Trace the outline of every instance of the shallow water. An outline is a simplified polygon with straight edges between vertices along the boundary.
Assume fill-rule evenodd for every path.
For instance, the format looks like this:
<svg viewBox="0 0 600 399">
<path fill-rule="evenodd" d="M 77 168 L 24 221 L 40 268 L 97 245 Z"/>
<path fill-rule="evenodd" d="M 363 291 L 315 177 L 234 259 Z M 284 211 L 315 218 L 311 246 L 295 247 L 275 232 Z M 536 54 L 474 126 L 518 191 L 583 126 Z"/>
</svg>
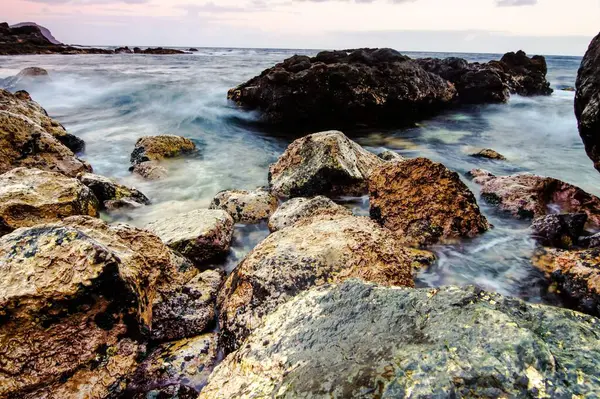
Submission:
<svg viewBox="0 0 600 399">
<path fill-rule="evenodd" d="M 317 51 L 295 50 L 200 49 L 199 53 L 173 56 L 102 55 L 62 56 L 55 55 L 4 57 L 0 58 L 0 78 L 10 76 L 29 65 L 49 69 L 53 81 L 46 85 L 28 88 L 33 97 L 72 133 L 84 139 L 87 145 L 86 157 L 97 173 L 118 178 L 121 182 L 136 186 L 152 199 L 154 205 L 112 217 L 140 226 L 158 218 L 208 205 L 214 194 L 223 189 L 250 189 L 267 184 L 268 165 L 277 159 L 294 137 L 284 131 L 262 131 L 251 124 L 256 115 L 237 109 L 226 101 L 227 89 L 245 81 L 270 66 L 296 53 L 312 55 Z M 373 129 L 347 133 L 371 151 L 390 149 L 409 157 L 424 156 L 443 163 L 463 176 L 472 168 L 481 167 L 498 174 L 528 172 L 555 177 L 577 185 L 594 194 L 600 194 L 600 177 L 585 154 L 573 113 L 573 93 L 558 90 L 550 97 L 523 98 L 514 95 L 508 104 L 468 107 L 448 112 L 409 129 L 395 130 Z M 528 235 L 528 224 L 511 219 L 479 200 L 483 212 L 496 228 L 475 239 L 433 248 L 438 256 L 437 264 L 419 273 L 417 283 L 421 286 L 437 286 L 449 284 L 475 284 L 483 288 L 520 297 L 533 302 L 557 302 L 556 298 L 548 294 L 545 279 L 531 267 L 530 258 L 536 245 Z M 201 150 L 196 158 L 173 161 L 169 166 L 172 172 L 168 178 L 158 182 L 145 182 L 129 174 L 129 156 L 138 137 L 164 133 L 178 134 L 193 139 Z M 265 224 L 257 226 L 237 226 L 234 245 L 226 266 L 230 271 L 247 252 L 268 234 Z M 580 61 L 578 57 L 548 57 L 549 78 L 555 88 L 573 86 Z M 476 147 L 490 147 L 505 155 L 509 161 L 497 162 L 467 157 L 468 150 Z M 435 57 L 458 56 L 482 62 L 501 57 L 491 54 L 407 53 L 413 57 Z M 368 202 L 365 198 L 343 200 L 358 214 L 368 214 Z M 470 188 L 478 195 L 480 189 L 465 178 Z"/>
</svg>

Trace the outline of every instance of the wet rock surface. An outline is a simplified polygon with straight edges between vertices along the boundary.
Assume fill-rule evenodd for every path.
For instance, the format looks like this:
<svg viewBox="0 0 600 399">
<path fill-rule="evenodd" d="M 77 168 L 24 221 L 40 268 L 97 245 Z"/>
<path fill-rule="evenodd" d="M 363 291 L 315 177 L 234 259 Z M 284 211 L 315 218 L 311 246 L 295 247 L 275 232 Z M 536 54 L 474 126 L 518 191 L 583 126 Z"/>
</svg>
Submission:
<svg viewBox="0 0 600 399">
<path fill-rule="evenodd" d="M 268 219 L 277 208 L 278 204 L 278 199 L 268 191 L 264 189 L 258 189 L 253 191 L 241 190 L 228 190 L 220 192 L 214 197 L 210 205 L 210 209 L 220 209 L 225 211 L 230 215 L 236 223 L 249 223 L 247 224 L 258 223 Z"/>
<path fill-rule="evenodd" d="M 448 106 L 457 94 L 454 86 L 437 75 L 427 72 L 414 61 L 392 49 L 359 49 L 344 51 L 325 51 L 312 58 L 305 56 L 294 56 L 271 68 L 264 71 L 260 75 L 229 91 L 228 98 L 248 108 L 259 109 L 265 122 L 275 124 L 284 124 L 291 127 L 307 126 L 325 128 L 351 126 L 359 124 L 372 125 L 409 122 Z"/>
<path fill-rule="evenodd" d="M 511 92 L 517 94 L 524 96 L 541 95 L 550 95 L 553 91 L 550 87 L 550 82 L 546 81 L 547 67 L 545 57 L 537 55 L 529 58 L 524 51 L 520 50 L 516 52 L 505 53 L 499 62 L 491 62 L 503 70 L 504 74 L 503 78 L 507 83 Z"/>
<path fill-rule="evenodd" d="M 329 217 L 334 218 L 340 216 L 349 216 L 353 214 L 349 209 L 337 204 L 325 196 L 316 196 L 318 197 L 308 198 L 299 197 L 290 199 L 282 204 L 269 219 L 268 225 L 270 230 L 274 232 L 293 225 L 298 222 L 309 218 L 322 219 Z"/>
<path fill-rule="evenodd" d="M 581 137 L 584 143 L 587 154 L 594 163 L 595 168 L 600 172 L 600 34 L 592 40 L 582 62 L 578 74 L 576 84 L 575 113 L 578 121 L 579 131 Z"/>
<path fill-rule="evenodd" d="M 155 233 L 169 246 L 191 260 L 198 265 L 220 257 L 227 253 L 231 243 L 234 221 L 228 213 L 222 210 L 214 210 L 200 209 L 194 211 L 155 221 L 149 224 L 147 228 Z"/>
<path fill-rule="evenodd" d="M 17 168 L 0 175 L 0 235 L 8 233 L 20 227 L 29 227 L 38 224 L 56 221 L 69 216 L 82 215 L 97 216 L 99 206 L 98 201 L 91 190 L 76 179 L 67 177 L 59 173 L 42 171 L 38 169 Z"/>
<path fill-rule="evenodd" d="M 131 163 L 135 165 L 149 161 L 159 161 L 168 158 L 172 158 L 194 152 L 196 148 L 194 143 L 190 140 L 181 136 L 171 135 L 162 135 L 158 136 L 146 136 L 139 139 L 136 143 L 134 150 L 131 155 Z"/>
<path fill-rule="evenodd" d="M 587 213 L 589 223 L 593 226 L 600 226 L 600 199 L 571 184 L 549 177 L 545 177 L 529 174 L 524 174 L 505 176 L 496 176 L 485 170 L 476 169 L 469 172 L 475 182 L 482 185 L 481 195 L 488 203 L 496 205 L 503 211 L 507 212 L 518 218 L 528 219 L 555 213 Z"/>
<path fill-rule="evenodd" d="M 142 193 L 139 190 L 122 185 L 113 180 L 103 176 L 89 173 L 84 173 L 77 178 L 92 191 L 103 208 L 111 210 L 123 207 L 133 207 L 151 204 L 150 200 Z"/>
<path fill-rule="evenodd" d="M 168 176 L 168 171 L 165 167 L 160 165 L 157 161 L 147 161 L 135 165 L 130 169 L 133 173 L 145 179 L 150 180 L 159 180 L 164 178 Z"/>
<path fill-rule="evenodd" d="M 262 397 L 352 397 L 375 398 L 426 397 L 593 397 L 600 395 L 600 380 L 596 371 L 600 360 L 600 325 L 597 319 L 573 311 L 533 304 L 472 288 L 413 289 L 380 287 L 353 280 L 339 285 L 313 289 L 298 296 L 271 313 L 238 351 L 229 355 L 211 376 L 199 398 Z"/>
<path fill-rule="evenodd" d="M 327 131 L 308 135 L 291 143 L 275 164 L 271 165 L 269 171 L 269 182 L 272 192 L 279 197 L 296 197 L 320 195 L 361 195 L 367 192 L 367 180 L 372 170 L 384 162 L 375 155 L 367 151 L 338 131 Z"/>
<path fill-rule="evenodd" d="M 451 171 L 443 165 L 424 158 L 417 158 L 398 163 L 388 163 L 375 170 L 371 176 L 369 184 L 371 217 L 383 226 L 396 233 L 405 243 L 420 246 L 463 237 L 473 237 L 482 233 L 489 229 L 490 225 L 482 214 L 473 194 L 460 179 L 457 173 Z"/>
<path fill-rule="evenodd" d="M 583 214 L 553 214 L 540 217 L 534 220 L 531 226 L 532 233 L 536 240 L 545 246 L 568 249 L 578 244 L 579 238 L 583 233 L 585 225 L 587 221 L 587 216 L 584 212 Z"/>
<path fill-rule="evenodd" d="M 489 149 L 483 149 L 479 151 L 469 154 L 471 156 L 477 158 L 484 158 L 494 160 L 506 160 L 506 157 L 492 149 L 487 148 Z"/>
<path fill-rule="evenodd" d="M 352 277 L 356 277 L 386 285 L 413 286 L 412 269 L 427 265 L 434 260 L 433 254 L 403 247 L 392 233 L 378 226 L 368 218 L 341 215 L 336 218 L 311 219 L 273 233 L 253 249 L 229 276 L 219 293 L 218 302 L 221 339 L 227 352 L 237 348 L 248 334 L 260 325 L 262 318 L 277 306 L 312 286 L 324 284 L 331 281 L 340 281 Z"/>
</svg>

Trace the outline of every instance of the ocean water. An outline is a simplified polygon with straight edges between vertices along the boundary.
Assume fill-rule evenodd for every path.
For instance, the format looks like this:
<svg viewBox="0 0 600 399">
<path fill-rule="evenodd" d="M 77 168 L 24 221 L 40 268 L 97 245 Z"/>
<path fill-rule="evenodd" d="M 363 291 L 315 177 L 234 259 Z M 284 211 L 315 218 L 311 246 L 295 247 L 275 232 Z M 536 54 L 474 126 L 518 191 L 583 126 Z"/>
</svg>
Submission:
<svg viewBox="0 0 600 399">
<path fill-rule="evenodd" d="M 226 100 L 227 90 L 258 74 L 264 69 L 294 54 L 315 55 L 317 50 L 201 49 L 198 53 L 172 56 L 103 55 L 60 56 L 56 55 L 0 57 L 0 78 L 14 75 L 23 68 L 33 66 L 46 68 L 53 79 L 47 84 L 29 88 L 30 94 L 71 132 L 87 142 L 86 158 L 97 172 L 137 187 L 151 198 L 154 205 L 106 217 L 140 226 L 161 217 L 207 206 L 218 191 L 225 189 L 253 189 L 267 184 L 268 167 L 296 136 L 282 130 L 262 130 L 254 124 L 257 114 L 240 110 Z M 471 168 L 485 168 L 497 174 L 528 172 L 555 177 L 579 186 L 600 196 L 600 177 L 585 154 L 573 112 L 574 93 L 557 89 L 552 96 L 527 98 L 513 96 L 508 104 L 464 107 L 421 122 L 413 128 L 396 130 L 369 129 L 345 133 L 373 152 L 390 149 L 408 157 L 428 157 L 458 172 L 478 197 L 480 188 L 464 177 Z M 464 285 L 473 284 L 486 289 L 536 302 L 558 303 L 558 299 L 548 292 L 546 280 L 532 267 L 530 259 L 536 244 L 529 236 L 528 223 L 514 220 L 479 200 L 483 211 L 495 228 L 478 238 L 432 248 L 439 258 L 436 264 L 418 274 L 418 286 Z M 160 181 L 147 182 L 132 176 L 128 170 L 130 154 L 138 137 L 166 133 L 186 136 L 195 141 L 200 150 L 199 156 L 170 162 L 170 177 Z M 237 225 L 234 244 L 226 266 L 230 271 L 248 251 L 268 234 L 265 224 L 254 226 Z M 549 79 L 555 89 L 574 86 L 580 57 L 551 57 L 546 58 L 549 65 Z M 412 57 L 436 57 L 459 56 L 474 62 L 501 58 L 499 54 L 406 53 Z M 478 147 L 493 148 L 506 156 L 509 161 L 497 162 L 468 157 L 469 150 Z M 368 198 L 347 198 L 342 201 L 358 214 L 368 214 Z"/>
</svg>

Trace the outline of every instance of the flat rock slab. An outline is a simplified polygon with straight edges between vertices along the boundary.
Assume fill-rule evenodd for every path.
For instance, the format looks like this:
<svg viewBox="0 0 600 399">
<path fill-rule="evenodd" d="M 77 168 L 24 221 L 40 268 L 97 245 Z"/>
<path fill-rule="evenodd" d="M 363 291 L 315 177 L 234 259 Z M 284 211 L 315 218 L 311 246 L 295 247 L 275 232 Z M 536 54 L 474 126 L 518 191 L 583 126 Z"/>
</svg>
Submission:
<svg viewBox="0 0 600 399">
<path fill-rule="evenodd" d="M 600 322 L 596 318 L 568 310 L 533 304 L 472 288 L 445 287 L 440 289 L 389 288 L 352 280 L 342 284 L 311 289 L 279 307 L 264 319 L 264 323 L 249 337 L 238 351 L 229 355 L 215 370 L 200 395 L 201 399 L 245 397 L 312 398 L 364 398 L 507 397 L 596 397 L 600 395 Z"/>
<path fill-rule="evenodd" d="M 353 215 L 349 209 L 337 204 L 330 199 L 324 196 L 316 196 L 318 197 L 308 198 L 299 197 L 290 199 L 282 204 L 269 219 L 268 227 L 273 232 L 293 225 L 298 222 L 310 218 L 326 219 L 328 215 L 333 218 L 341 215 L 346 216 Z"/>
<path fill-rule="evenodd" d="M 230 214 L 236 223 L 244 223 L 251 224 L 260 222 L 268 219 L 277 208 L 278 199 L 267 190 L 259 189 L 254 191 L 240 190 L 228 190 L 219 192 L 213 199 L 209 209 L 220 209 L 225 211 Z"/>
<path fill-rule="evenodd" d="M 199 209 L 150 223 L 147 228 L 155 233 L 169 246 L 194 262 L 199 265 L 223 255 L 229 251 L 233 233 L 234 220 L 227 212 L 220 210 Z"/>
</svg>

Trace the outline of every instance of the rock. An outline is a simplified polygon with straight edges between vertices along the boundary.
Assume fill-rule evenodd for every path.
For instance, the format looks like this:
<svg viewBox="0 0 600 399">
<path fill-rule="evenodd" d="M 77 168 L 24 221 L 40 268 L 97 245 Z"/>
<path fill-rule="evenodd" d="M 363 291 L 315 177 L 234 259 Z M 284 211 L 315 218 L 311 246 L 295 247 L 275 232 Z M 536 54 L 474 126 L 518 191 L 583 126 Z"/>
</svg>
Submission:
<svg viewBox="0 0 600 399">
<path fill-rule="evenodd" d="M 501 154 L 492 149 L 483 149 L 479 151 L 474 153 L 471 153 L 470 156 L 480 158 L 485 158 L 495 160 L 506 160 L 506 158 Z"/>
<path fill-rule="evenodd" d="M 61 44 L 52 34 L 49 29 L 46 28 L 33 22 L 23 22 L 21 23 L 15 24 L 10 27 L 13 28 L 17 28 L 25 26 L 34 26 L 38 28 L 39 28 L 41 34 L 52 44 L 60 45 Z"/>
<path fill-rule="evenodd" d="M 575 113 L 578 121 L 579 133 L 584 143 L 587 154 L 594 163 L 595 168 L 600 172 L 600 34 L 592 40 L 579 68 L 576 84 L 575 107 Z"/>
<path fill-rule="evenodd" d="M 385 398 L 441 398 L 594 397 L 600 395 L 600 379 L 597 370 L 600 360 L 600 324 L 595 318 L 568 310 L 526 302 L 473 288 L 444 287 L 437 289 L 388 288 L 352 280 L 339 285 L 330 285 L 310 290 L 279 307 L 264 319 L 264 323 L 249 337 L 238 351 L 229 355 L 214 371 L 199 398 L 212 399 L 241 397 L 322 398 L 336 397 Z"/>
<path fill-rule="evenodd" d="M 136 189 L 127 187 L 103 176 L 89 173 L 84 173 L 77 178 L 92 191 L 104 209 L 117 209 L 123 207 L 133 207 L 150 204 L 150 200 L 142 193 Z"/>
<path fill-rule="evenodd" d="M 218 271 L 208 270 L 189 279 L 189 273 L 183 274 L 181 280 L 174 279 L 160 289 L 159 294 L 153 304 L 153 321 L 151 337 L 157 341 L 175 340 L 194 336 L 204 332 L 214 324 L 215 316 L 215 301 L 218 289 L 223 279 Z"/>
<path fill-rule="evenodd" d="M 225 211 L 230 214 L 236 223 L 258 223 L 269 218 L 277 208 L 278 204 L 277 198 L 267 191 L 263 189 L 259 189 L 251 192 L 244 190 L 228 190 L 219 192 L 213 199 L 209 209 L 220 209 Z"/>
<path fill-rule="evenodd" d="M 446 107 L 452 102 L 456 94 L 454 86 L 437 75 L 427 72 L 415 62 L 392 49 L 359 49 L 333 52 L 321 52 L 315 57 L 296 56 L 289 58 L 228 92 L 229 99 L 250 109 L 259 109 L 264 123 L 281 124 L 298 129 L 304 127 L 325 128 L 370 125 L 401 124 L 412 122 Z"/>
<path fill-rule="evenodd" d="M 254 248 L 229 276 L 220 291 L 217 299 L 222 343 L 227 352 L 239 347 L 248 334 L 260 325 L 263 317 L 280 305 L 304 290 L 333 281 L 341 281 L 351 277 L 356 277 L 386 285 L 413 286 L 412 268 L 430 264 L 434 258 L 432 253 L 402 247 L 392 233 L 378 226 L 367 218 L 341 215 L 335 218 L 328 217 L 298 222 L 292 227 L 280 230 L 272 234 Z"/>
<path fill-rule="evenodd" d="M 195 48 L 191 48 L 187 50 L 190 52 L 198 52 L 199 50 Z"/>
<path fill-rule="evenodd" d="M 578 243 L 578 247 L 579 246 L 583 248 L 596 248 L 600 247 L 600 233 L 597 233 L 592 235 L 579 237 Z"/>
<path fill-rule="evenodd" d="M 579 238 L 582 234 L 588 218 L 586 213 L 580 214 L 553 214 L 540 217 L 534 220 L 531 227 L 534 236 L 542 245 L 568 249 L 577 244 Z"/>
<path fill-rule="evenodd" d="M 513 52 L 506 53 L 496 65 L 502 67 L 503 71 L 508 76 L 504 78 L 508 81 L 509 87 L 512 93 L 518 94 L 523 96 L 544 95 L 550 95 L 553 91 L 550 87 L 550 82 L 546 81 L 547 67 L 545 57 L 537 55 L 530 58 L 521 50 L 515 53 Z"/>
<path fill-rule="evenodd" d="M 194 152 L 196 148 L 194 143 L 190 140 L 181 136 L 171 135 L 161 135 L 159 136 L 146 136 L 139 139 L 136 143 L 134 150 L 131 155 L 131 163 L 135 165 L 148 161 L 159 161 L 167 158 L 171 158 L 187 154 Z"/>
<path fill-rule="evenodd" d="M 28 86 L 38 83 L 45 83 L 50 80 L 48 72 L 45 69 L 37 67 L 29 67 L 22 70 L 15 76 L 9 77 L 4 79 L 0 79 L 0 85 L 5 88 L 13 90 L 17 87 Z"/>
<path fill-rule="evenodd" d="M 574 92 L 577 90 L 574 87 L 568 86 L 567 87 L 563 87 L 559 90 L 564 91 L 570 92 Z"/>
<path fill-rule="evenodd" d="M 37 169 L 17 168 L 0 175 L 0 235 L 6 234 L 20 227 L 28 227 L 43 223 L 57 221 L 69 216 L 80 215 L 98 216 L 98 201 L 90 189 L 83 185 L 76 179 L 67 177 L 58 173 L 42 171 Z"/>
<path fill-rule="evenodd" d="M 32 100 L 28 93 L 24 91 L 19 91 L 13 94 L 5 90 L 0 89 L 0 111 L 6 111 L 7 113 L 3 112 L 2 123 L 0 123 L 0 131 L 4 137 L 3 139 L 13 146 L 18 146 L 22 139 L 22 133 L 15 132 L 13 124 L 18 123 L 8 119 L 11 118 L 20 117 L 26 121 L 19 123 L 34 126 L 38 129 L 47 132 L 73 152 L 77 153 L 85 151 L 85 142 L 79 138 L 67 132 L 61 124 L 48 116 L 47 112 L 39 104 Z M 43 151 L 49 144 L 41 142 L 38 151 Z M 31 126 L 30 130 L 35 130 Z"/>
<path fill-rule="evenodd" d="M 185 52 L 180 50 L 172 49 L 168 49 L 160 47 L 156 47 L 158 48 L 149 48 L 142 50 L 140 50 L 140 53 L 144 54 L 163 55 L 168 55 L 185 54 Z"/>
<path fill-rule="evenodd" d="M 134 47 L 133 51 L 135 54 L 139 54 L 142 53 L 142 49 L 138 47 Z"/>
<path fill-rule="evenodd" d="M 527 174 L 504 176 L 496 176 L 487 171 L 475 169 L 470 172 L 475 182 L 482 185 L 481 195 L 488 203 L 496 205 L 503 211 L 510 213 L 515 217 L 526 219 L 534 218 L 553 213 L 586 213 L 590 224 L 594 226 L 600 226 L 600 199 L 575 186 L 553 178 Z"/>
<path fill-rule="evenodd" d="M 234 221 L 228 213 L 222 210 L 211 210 L 200 209 L 170 217 L 150 223 L 147 228 L 155 233 L 169 246 L 199 265 L 226 254 L 229 250 L 233 232 Z"/>
<path fill-rule="evenodd" d="M 489 229 L 490 225 L 482 214 L 472 193 L 460 179 L 458 174 L 449 170 L 443 165 L 424 158 L 417 158 L 398 163 L 386 163 L 371 174 L 369 186 L 370 196 L 370 216 L 383 226 L 394 232 L 406 243 L 412 245 L 428 245 L 464 237 L 474 237 Z"/>
<path fill-rule="evenodd" d="M 394 151 L 388 150 L 386 150 L 378 154 L 378 157 L 386 161 L 402 161 L 406 160 L 406 158 Z"/>
<path fill-rule="evenodd" d="M 541 248 L 535 255 L 532 263 L 536 267 L 547 274 L 551 280 L 558 286 L 559 293 L 566 298 L 575 309 L 596 316 L 600 316 L 600 248 L 596 248 L 580 250 L 565 250 L 550 248 Z"/>
<path fill-rule="evenodd" d="M 132 172 L 148 180 L 159 180 L 164 178 L 168 176 L 168 172 L 166 168 L 162 166 L 157 162 L 153 161 L 147 161 L 139 164 L 134 165 L 131 169 Z"/>
<path fill-rule="evenodd" d="M 120 47 L 115 49 L 114 52 L 117 54 L 133 54 L 133 51 L 126 46 L 124 47 Z"/>
<path fill-rule="evenodd" d="M 349 209 L 337 204 L 328 198 L 323 196 L 319 196 L 311 198 L 306 198 L 300 197 L 291 199 L 283 203 L 274 213 L 269 219 L 268 227 L 273 232 L 293 225 L 299 221 L 314 218 L 325 219 L 328 217 L 335 218 L 339 216 L 349 216 L 353 214 Z"/>
<path fill-rule="evenodd" d="M 132 397 L 136 399 L 157 398 L 185 398 L 189 397 L 195 399 L 205 384 L 218 359 L 217 346 L 217 334 L 211 333 L 191 338 L 162 344 L 152 351 L 132 375 L 125 391 L 127 397 Z M 173 393 L 180 393 L 180 396 L 169 396 Z"/>
<path fill-rule="evenodd" d="M 383 163 L 377 156 L 367 151 L 338 131 L 327 131 L 312 134 L 296 140 L 291 143 L 275 164 L 271 165 L 269 171 L 269 182 L 272 192 L 279 197 L 290 197 L 322 195 L 361 195 L 367 193 L 367 180 L 373 169 Z"/>
</svg>

